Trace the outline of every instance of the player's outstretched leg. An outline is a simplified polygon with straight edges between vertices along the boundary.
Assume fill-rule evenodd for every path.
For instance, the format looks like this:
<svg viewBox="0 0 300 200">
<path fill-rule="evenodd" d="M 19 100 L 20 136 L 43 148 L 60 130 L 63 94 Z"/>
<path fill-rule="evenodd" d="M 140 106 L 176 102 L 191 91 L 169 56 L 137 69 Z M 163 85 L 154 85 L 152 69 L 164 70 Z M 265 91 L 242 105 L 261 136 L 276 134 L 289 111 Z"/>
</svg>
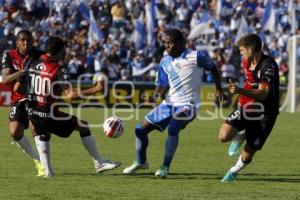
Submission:
<svg viewBox="0 0 300 200">
<path fill-rule="evenodd" d="M 46 175 L 45 169 L 44 168 L 40 160 L 40 159 L 38 160 L 34 160 L 36 167 L 36 168 L 38 172 L 39 173 L 35 176 L 41 177 Z M 37 149 L 39 149 L 40 142 L 40 138 L 39 140 L 40 136 L 39 135 L 35 135 L 37 136 L 34 136 L 34 138 L 36 145 Z"/>
<path fill-rule="evenodd" d="M 135 174 L 137 170 L 150 168 L 149 167 L 149 163 L 147 161 L 147 155 L 146 153 L 148 145 L 148 133 L 152 131 L 154 128 L 152 125 L 145 121 L 143 121 L 142 124 L 140 124 L 136 125 L 135 129 L 136 141 L 136 159 L 133 164 L 123 170 L 123 173 L 126 174 Z"/>
<path fill-rule="evenodd" d="M 163 163 L 160 168 L 156 171 L 155 176 L 156 177 L 160 178 L 164 178 L 167 176 L 169 169 L 170 166 L 175 153 L 178 145 L 179 136 L 180 128 L 181 125 L 180 124 L 177 120 L 172 119 L 169 124 L 168 131 L 168 135 L 165 144 L 165 150 L 164 159 Z"/>
<path fill-rule="evenodd" d="M 80 124 L 85 124 L 85 126 L 84 127 L 79 125 L 78 126 L 76 129 L 77 130 L 80 132 L 80 136 L 83 144 L 85 148 L 88 152 L 92 158 L 94 163 L 95 169 L 97 173 L 100 173 L 105 171 L 112 170 L 116 168 L 122 164 L 119 162 L 115 162 L 108 160 L 102 159 L 99 154 L 95 141 L 92 136 L 89 129 L 87 128 L 88 126 L 87 122 L 81 121 L 82 123 Z"/>
<path fill-rule="evenodd" d="M 44 170 L 45 170 L 45 174 L 44 177 L 46 178 L 54 176 L 54 174 L 55 174 L 51 164 L 51 149 L 50 138 L 50 134 L 45 134 L 47 135 L 40 135 L 40 136 L 37 142 L 37 147 L 42 165 Z"/>
<path fill-rule="evenodd" d="M 239 130 L 230 124 L 229 124 L 231 121 L 227 119 L 222 125 L 219 132 L 219 140 L 224 143 L 227 142 L 232 141 L 232 142 L 229 147 L 228 152 L 229 155 L 231 156 L 235 155 L 239 153 L 239 150 L 244 140 L 244 134 L 239 134 Z"/>
<path fill-rule="evenodd" d="M 10 122 L 9 127 L 11 135 L 15 141 L 15 142 L 20 149 L 26 154 L 32 158 L 34 162 L 38 172 L 37 176 L 43 176 L 45 173 L 42 167 L 38 153 L 35 149 L 33 149 L 31 144 L 26 136 L 23 134 L 24 130 L 24 125 L 17 121 L 12 121 L 14 122 Z"/>
<path fill-rule="evenodd" d="M 239 172 L 247 166 L 252 160 L 253 156 L 256 151 L 257 150 L 255 150 L 251 148 L 246 144 L 243 151 L 235 165 L 229 169 L 222 179 L 221 181 L 224 182 L 231 182 L 235 180 L 237 176 L 238 172 Z"/>
</svg>

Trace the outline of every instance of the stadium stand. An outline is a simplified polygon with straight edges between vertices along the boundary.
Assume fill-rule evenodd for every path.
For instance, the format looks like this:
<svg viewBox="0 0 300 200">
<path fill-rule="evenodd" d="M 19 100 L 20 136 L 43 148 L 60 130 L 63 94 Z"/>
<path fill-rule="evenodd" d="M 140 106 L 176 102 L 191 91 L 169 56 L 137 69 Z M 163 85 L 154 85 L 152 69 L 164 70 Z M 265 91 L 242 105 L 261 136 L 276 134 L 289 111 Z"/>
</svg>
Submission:
<svg viewBox="0 0 300 200">
<path fill-rule="evenodd" d="M 96 74 L 104 70 L 111 80 L 153 81 L 155 77 L 155 70 L 164 51 L 163 43 L 164 31 L 169 28 L 180 28 L 187 38 L 187 47 L 193 49 L 207 49 L 218 65 L 225 81 L 230 78 L 238 80 L 243 79 L 240 75 L 240 61 L 239 52 L 234 45 L 235 42 L 240 35 L 249 32 L 254 32 L 260 35 L 264 43 L 264 50 L 272 55 L 279 64 L 282 84 L 287 84 L 288 63 L 287 40 L 293 34 L 299 34 L 300 14 L 300 1 L 294 1 L 293 11 L 295 15 L 295 31 L 290 30 L 294 27 L 291 20 L 291 11 L 289 5 L 292 0 L 212 0 L 133 0 L 120 1 L 112 0 L 54 0 L 0 0 L 0 54 L 7 49 L 13 48 L 15 44 L 15 34 L 22 29 L 28 29 L 32 31 L 35 39 L 35 45 L 43 50 L 45 46 L 45 42 L 50 35 L 57 35 L 64 38 L 68 42 L 67 55 L 64 62 L 74 80 L 81 74 Z M 207 72 L 203 72 L 204 81 L 211 82 L 211 75 Z"/>
</svg>

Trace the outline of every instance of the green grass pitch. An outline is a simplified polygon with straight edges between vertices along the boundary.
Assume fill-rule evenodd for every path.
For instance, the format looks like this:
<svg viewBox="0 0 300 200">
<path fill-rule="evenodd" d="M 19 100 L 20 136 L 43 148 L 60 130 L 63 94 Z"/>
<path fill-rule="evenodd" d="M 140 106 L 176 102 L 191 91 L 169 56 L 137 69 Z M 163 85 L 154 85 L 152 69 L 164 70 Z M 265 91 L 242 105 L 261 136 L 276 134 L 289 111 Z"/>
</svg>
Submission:
<svg viewBox="0 0 300 200">
<path fill-rule="evenodd" d="M 167 179 L 162 180 L 154 178 L 154 173 L 158 168 L 162 160 L 163 155 L 166 132 L 162 134 L 156 131 L 150 134 L 150 142 L 148 150 L 149 170 L 142 171 L 134 176 L 128 176 L 122 175 L 122 170 L 134 161 L 134 127 L 138 120 L 125 121 L 125 134 L 116 140 L 105 137 L 100 128 L 91 128 L 101 154 L 106 158 L 122 162 L 121 167 L 113 171 L 100 174 L 95 173 L 91 159 L 81 143 L 78 133 L 74 132 L 70 139 L 62 139 L 55 136 L 52 137 L 52 162 L 57 176 L 48 179 L 35 177 L 36 172 L 32 161 L 13 144 L 8 132 L 7 122 L 8 116 L 8 108 L 0 108 L 0 199 L 20 199 L 24 200 L 41 199 L 124 199 L 128 200 L 145 199 L 206 199 L 251 200 L 270 199 L 295 200 L 300 198 L 300 141 L 299 137 L 300 131 L 299 125 L 300 113 L 295 114 L 281 113 L 274 128 L 272 133 L 262 151 L 258 152 L 252 164 L 242 171 L 235 183 L 223 183 L 219 181 L 224 174 L 236 161 L 237 157 L 231 158 L 227 155 L 227 144 L 221 144 L 217 139 L 218 130 L 222 122 L 222 119 L 210 120 L 195 120 L 181 133 L 180 142 Z M 103 122 L 103 110 L 94 108 L 90 108 L 82 110 L 82 118 L 92 124 Z M 119 110 L 118 116 L 129 116 L 129 113 L 120 113 L 125 110 Z M 141 117 L 150 110 L 142 110 L 139 117 Z M 26 135 L 33 141 L 30 132 L 26 131 Z"/>
</svg>

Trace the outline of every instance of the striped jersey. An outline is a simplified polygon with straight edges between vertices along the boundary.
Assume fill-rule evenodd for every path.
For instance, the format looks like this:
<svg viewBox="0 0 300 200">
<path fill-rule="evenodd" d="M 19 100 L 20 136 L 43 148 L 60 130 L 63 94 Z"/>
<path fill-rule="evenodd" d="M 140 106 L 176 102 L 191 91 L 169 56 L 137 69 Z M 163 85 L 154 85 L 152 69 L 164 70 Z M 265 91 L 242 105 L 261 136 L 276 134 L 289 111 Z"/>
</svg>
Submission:
<svg viewBox="0 0 300 200">
<path fill-rule="evenodd" d="M 208 54 L 205 50 L 198 51 L 185 49 L 179 57 L 174 58 L 169 55 L 167 55 L 162 58 L 158 68 L 158 71 L 155 83 L 156 86 L 170 87 L 169 92 L 165 99 L 164 103 L 170 104 L 174 106 L 193 104 L 199 107 L 200 100 L 199 96 L 201 80 L 201 68 L 206 70 L 210 70 L 213 68 L 214 64 Z"/>
</svg>

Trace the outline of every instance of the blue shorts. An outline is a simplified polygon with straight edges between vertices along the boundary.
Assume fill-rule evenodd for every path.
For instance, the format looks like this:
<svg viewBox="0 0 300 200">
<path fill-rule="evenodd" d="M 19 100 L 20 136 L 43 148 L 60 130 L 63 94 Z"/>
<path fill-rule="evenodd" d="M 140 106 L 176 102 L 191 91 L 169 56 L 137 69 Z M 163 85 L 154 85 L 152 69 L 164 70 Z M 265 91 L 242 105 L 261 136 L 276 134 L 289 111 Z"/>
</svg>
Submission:
<svg viewBox="0 0 300 200">
<path fill-rule="evenodd" d="M 173 106 L 163 103 L 157 106 L 145 116 L 145 119 L 150 123 L 156 126 L 158 130 L 162 132 L 169 124 L 172 118 L 173 119 L 178 120 L 182 122 L 183 126 L 182 128 L 183 128 L 196 117 L 196 109 L 195 107 L 191 105 L 177 106 Z"/>
</svg>

